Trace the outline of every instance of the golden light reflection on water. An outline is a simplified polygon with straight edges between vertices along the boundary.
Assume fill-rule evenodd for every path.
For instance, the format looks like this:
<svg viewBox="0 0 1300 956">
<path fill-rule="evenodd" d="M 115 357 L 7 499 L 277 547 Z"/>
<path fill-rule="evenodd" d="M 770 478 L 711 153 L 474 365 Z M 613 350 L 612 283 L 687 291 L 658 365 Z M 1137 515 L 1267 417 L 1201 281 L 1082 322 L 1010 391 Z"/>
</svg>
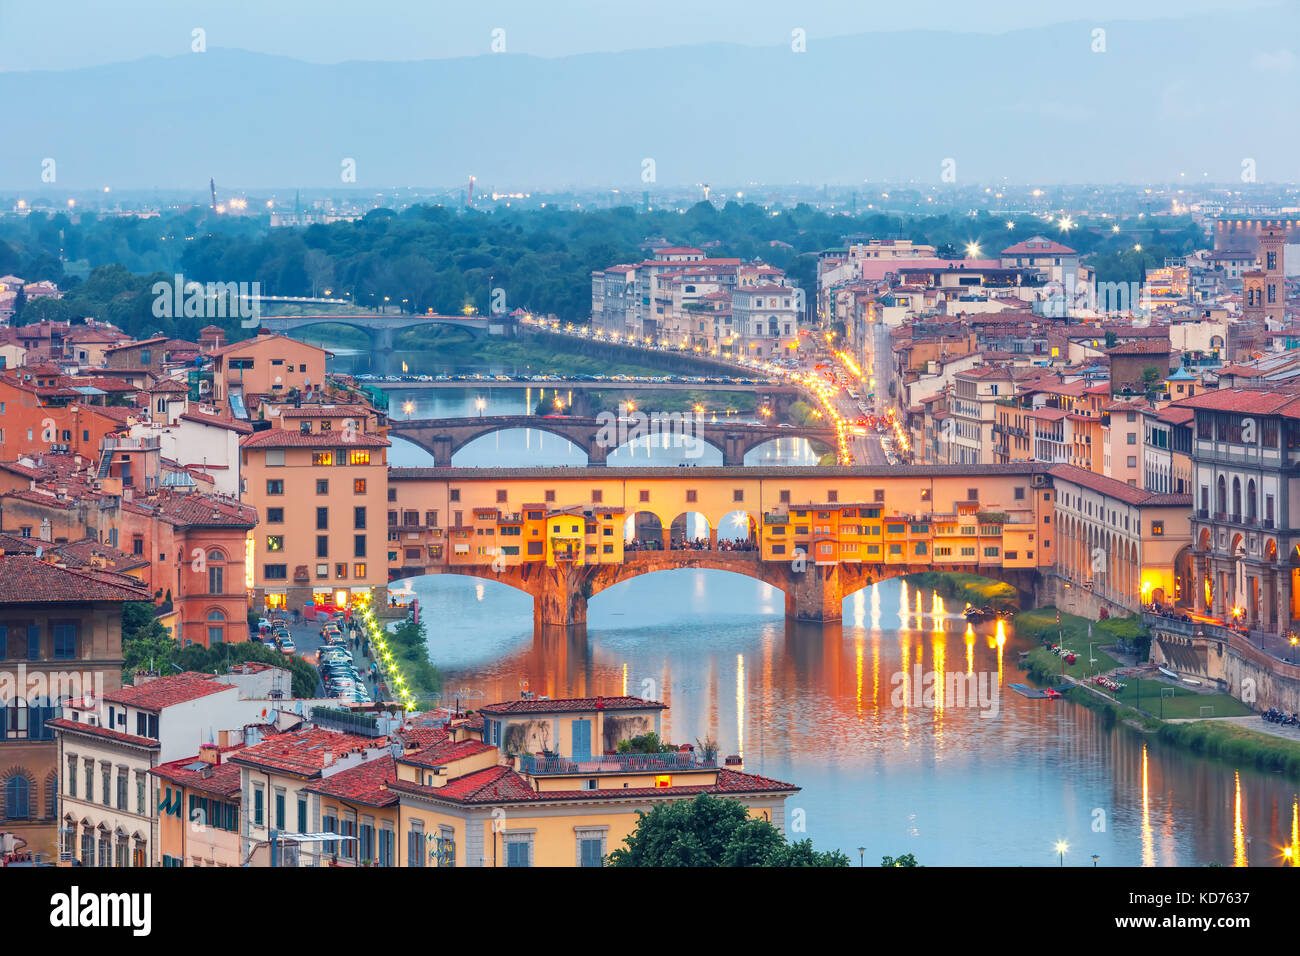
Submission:
<svg viewBox="0 0 1300 956">
<path fill-rule="evenodd" d="M 1154 835 L 1151 824 L 1150 807 L 1149 756 L 1145 742 L 1142 747 L 1141 812 L 1142 816 L 1141 833 L 1141 843 L 1142 865 L 1150 867 L 1155 865 L 1154 843 Z"/>
<path fill-rule="evenodd" d="M 745 704 L 746 691 L 745 682 L 745 662 L 743 654 L 737 654 L 736 688 L 737 753 L 743 758 L 744 754 Z"/>
<path fill-rule="evenodd" d="M 1243 813 L 1243 804 L 1241 782 L 1239 772 L 1234 771 L 1233 845 L 1233 867 L 1248 867 L 1247 846 Z"/>
<path fill-rule="evenodd" d="M 1032 701 L 1007 692 L 997 719 L 985 720 L 972 708 L 949 706 L 942 680 L 951 635 L 954 673 L 965 649 L 965 673 L 992 672 L 996 660 L 999 682 L 1022 680 L 1007 651 L 1025 647 L 1008 621 L 974 625 L 946 613 L 946 601 L 912 587 L 889 581 L 901 594 L 876 586 L 846 602 L 843 630 L 783 622 L 781 600 L 773 601 L 778 617 L 751 630 L 717 617 L 684 626 L 664 599 L 666 624 L 624 621 L 622 613 L 603 625 L 593 620 L 590 635 L 521 644 L 484 664 L 474 650 L 481 636 L 466 631 L 457 649 L 469 662 L 447 667 L 449 686 L 474 687 L 491 700 L 509 700 L 526 688 L 551 697 L 650 693 L 670 706 L 662 715 L 662 738 L 680 744 L 712 736 L 725 753 L 743 753 L 747 769 L 800 784 L 823 823 L 810 835 L 819 846 L 857 847 L 862 841 L 862 791 L 870 789 L 879 806 L 903 819 L 916 812 L 921 841 L 943 839 L 927 852 L 937 864 L 980 859 L 962 846 L 947 815 L 960 812 L 961 803 L 928 806 L 936 788 L 952 782 L 986 800 L 1006 786 L 1007 774 L 1039 788 L 1038 759 L 1054 759 L 1062 766 L 1060 804 L 1079 820 L 1067 835 L 1077 854 L 1101 853 L 1102 865 L 1225 863 L 1240 866 L 1300 862 L 1300 804 L 1294 784 L 1201 758 L 1098 725 L 1092 713 L 1065 702 Z M 1013 813 L 995 814 L 988 824 L 999 833 L 997 862 L 1014 865 L 1037 860 L 1043 834 L 1027 834 Z M 461 608 L 479 613 L 500 590 L 488 583 L 485 598 L 476 584 L 459 590 Z M 1087 836 L 1087 808 L 1107 807 L 1107 831 Z M 921 694 L 917 673 L 933 672 L 933 698 Z M 771 593 L 766 586 L 747 600 L 746 613 Z M 441 605 L 420 595 L 432 620 Z M 690 601 L 699 591 L 689 586 L 674 593 Z M 440 633 L 430 639 L 441 655 L 447 641 Z M 734 661 L 734 680 L 725 679 L 726 660 Z M 717 605 L 720 594 L 710 591 L 706 604 Z M 593 601 L 593 618 L 599 618 L 600 597 Z M 885 597 L 898 614 L 882 611 Z M 912 629 L 920 615 L 925 631 Z"/>
</svg>

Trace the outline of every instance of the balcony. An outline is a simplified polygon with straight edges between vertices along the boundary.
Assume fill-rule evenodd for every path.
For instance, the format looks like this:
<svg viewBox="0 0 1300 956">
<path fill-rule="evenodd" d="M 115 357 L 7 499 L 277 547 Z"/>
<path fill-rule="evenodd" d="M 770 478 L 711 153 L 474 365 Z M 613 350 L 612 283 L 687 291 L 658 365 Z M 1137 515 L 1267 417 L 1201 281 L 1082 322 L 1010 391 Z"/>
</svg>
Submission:
<svg viewBox="0 0 1300 956">
<path fill-rule="evenodd" d="M 678 751 L 664 753 L 642 754 L 620 754 L 588 757 L 584 759 L 564 757 L 539 757 L 529 754 L 519 755 L 519 772 L 533 776 L 577 774 L 614 773 L 668 773 L 692 770 L 717 769 L 717 757 L 711 758 L 702 756 L 693 751 Z"/>
</svg>

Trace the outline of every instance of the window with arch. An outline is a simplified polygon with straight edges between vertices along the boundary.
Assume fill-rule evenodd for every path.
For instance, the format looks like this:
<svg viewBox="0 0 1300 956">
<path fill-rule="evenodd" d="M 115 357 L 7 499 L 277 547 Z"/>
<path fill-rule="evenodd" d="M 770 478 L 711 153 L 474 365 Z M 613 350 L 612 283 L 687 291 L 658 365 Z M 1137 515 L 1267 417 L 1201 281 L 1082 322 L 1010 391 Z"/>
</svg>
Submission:
<svg viewBox="0 0 1300 956">
<path fill-rule="evenodd" d="M 225 553 L 218 549 L 212 549 L 207 552 L 208 593 L 214 595 L 224 594 L 224 574 L 226 559 Z"/>
<path fill-rule="evenodd" d="M 30 819 L 31 815 L 30 797 L 31 793 L 31 784 L 27 777 L 20 773 L 16 773 L 5 782 L 5 809 L 7 820 L 21 820 Z"/>
<path fill-rule="evenodd" d="M 224 627 L 226 619 L 224 612 L 219 609 L 212 609 L 207 616 L 207 636 L 209 646 L 224 642 Z"/>
</svg>

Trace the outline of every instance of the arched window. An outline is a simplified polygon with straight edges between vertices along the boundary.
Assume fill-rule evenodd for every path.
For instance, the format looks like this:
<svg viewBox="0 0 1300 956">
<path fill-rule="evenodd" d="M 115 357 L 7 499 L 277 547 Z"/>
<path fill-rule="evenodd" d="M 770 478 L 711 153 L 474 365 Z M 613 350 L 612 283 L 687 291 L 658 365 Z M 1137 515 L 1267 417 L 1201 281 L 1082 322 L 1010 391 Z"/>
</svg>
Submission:
<svg viewBox="0 0 1300 956">
<path fill-rule="evenodd" d="M 1224 515 L 1227 511 L 1227 501 L 1226 482 L 1223 476 L 1219 476 L 1217 484 L 1217 505 L 1216 512 Z"/>
<path fill-rule="evenodd" d="M 1232 515 L 1239 520 L 1242 513 L 1241 504 L 1241 485 L 1239 477 L 1234 477 L 1232 487 Z"/>
<path fill-rule="evenodd" d="M 1254 521 L 1257 517 L 1256 485 L 1254 479 L 1249 479 L 1247 486 L 1246 514 L 1249 519 Z"/>
<path fill-rule="evenodd" d="M 219 609 L 212 609 L 207 616 L 207 631 L 208 645 L 211 646 L 224 641 L 224 623 L 226 619 L 224 612 Z"/>
<path fill-rule="evenodd" d="M 6 815 L 9 820 L 22 820 L 29 819 L 31 815 L 30 798 L 30 784 L 27 778 L 20 774 L 15 774 L 6 781 L 5 794 L 5 801 Z"/>
<path fill-rule="evenodd" d="M 212 595 L 224 595 L 224 566 L 226 562 L 226 556 L 224 552 L 218 549 L 210 549 L 207 554 L 208 593 Z"/>
</svg>

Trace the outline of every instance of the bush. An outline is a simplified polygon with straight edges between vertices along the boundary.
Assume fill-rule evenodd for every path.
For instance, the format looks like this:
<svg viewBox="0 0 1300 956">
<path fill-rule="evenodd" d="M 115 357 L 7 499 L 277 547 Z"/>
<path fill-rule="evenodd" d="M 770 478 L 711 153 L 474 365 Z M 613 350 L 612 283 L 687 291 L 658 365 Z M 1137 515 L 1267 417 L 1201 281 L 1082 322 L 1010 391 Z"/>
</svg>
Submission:
<svg viewBox="0 0 1300 956">
<path fill-rule="evenodd" d="M 911 586 L 933 590 L 947 598 L 952 598 L 979 608 L 990 607 L 996 610 L 1013 610 L 1019 608 L 1019 594 L 1013 586 L 993 579 L 971 574 L 956 572 L 927 571 L 909 575 L 905 579 Z"/>
</svg>

